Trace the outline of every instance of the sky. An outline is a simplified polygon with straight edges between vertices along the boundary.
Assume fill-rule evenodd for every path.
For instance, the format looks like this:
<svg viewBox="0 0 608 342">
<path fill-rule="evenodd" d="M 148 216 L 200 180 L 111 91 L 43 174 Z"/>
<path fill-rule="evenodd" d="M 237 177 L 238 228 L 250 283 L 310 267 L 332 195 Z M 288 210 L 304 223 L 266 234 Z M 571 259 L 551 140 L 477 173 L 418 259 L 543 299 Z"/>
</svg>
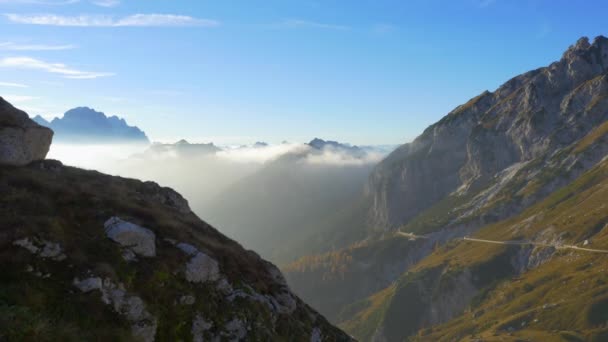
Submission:
<svg viewBox="0 0 608 342">
<path fill-rule="evenodd" d="M 513 76 L 558 60 L 564 50 L 582 36 L 608 35 L 608 1 L 526 0 L 357 0 L 298 1 L 292 0 L 241 1 L 179 0 L 0 0 L 0 95 L 30 114 L 53 118 L 76 106 L 90 106 L 109 115 L 118 115 L 144 130 L 153 141 L 170 141 L 185 138 L 193 141 L 231 144 L 290 141 L 302 143 L 316 137 L 364 145 L 405 143 L 416 136 L 455 107 L 485 90 L 493 90 Z"/>
</svg>

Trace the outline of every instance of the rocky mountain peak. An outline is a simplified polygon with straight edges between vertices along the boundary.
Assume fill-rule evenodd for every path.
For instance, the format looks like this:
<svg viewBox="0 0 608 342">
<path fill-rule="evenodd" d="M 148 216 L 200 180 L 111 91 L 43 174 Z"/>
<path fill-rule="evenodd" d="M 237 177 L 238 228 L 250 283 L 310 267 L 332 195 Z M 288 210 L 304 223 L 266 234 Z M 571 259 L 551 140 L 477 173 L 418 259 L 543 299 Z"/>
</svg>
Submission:
<svg viewBox="0 0 608 342">
<path fill-rule="evenodd" d="M 566 66 L 568 70 L 568 74 L 576 81 L 588 75 L 592 74 L 605 73 L 608 69 L 608 39 L 603 36 L 597 36 L 591 44 L 588 37 L 582 37 L 574 44 L 569 47 L 564 53 L 560 62 Z"/>
<path fill-rule="evenodd" d="M 76 107 L 65 112 L 62 118 L 56 118 L 49 122 L 37 116 L 34 120 L 40 124 L 51 128 L 56 134 L 56 141 L 72 143 L 139 143 L 148 144 L 149 141 L 145 133 L 136 126 L 129 126 L 124 119 L 117 116 L 107 116 L 103 113 L 89 107 Z"/>
<path fill-rule="evenodd" d="M 607 84 L 608 60 L 608 39 L 600 35 L 591 43 L 585 36 L 568 48 L 560 60 L 549 65 L 517 76 L 506 82 L 495 91 L 482 93 L 452 111 L 442 119 L 428 128 L 412 142 L 399 148 L 378 165 L 371 177 L 367 191 L 373 204 L 370 210 L 370 220 L 372 228 L 385 229 L 405 224 L 411 219 L 458 189 L 479 189 L 488 185 L 496 174 L 517 163 L 527 162 L 548 155 L 576 141 L 605 120 L 608 114 L 608 88 Z"/>
</svg>

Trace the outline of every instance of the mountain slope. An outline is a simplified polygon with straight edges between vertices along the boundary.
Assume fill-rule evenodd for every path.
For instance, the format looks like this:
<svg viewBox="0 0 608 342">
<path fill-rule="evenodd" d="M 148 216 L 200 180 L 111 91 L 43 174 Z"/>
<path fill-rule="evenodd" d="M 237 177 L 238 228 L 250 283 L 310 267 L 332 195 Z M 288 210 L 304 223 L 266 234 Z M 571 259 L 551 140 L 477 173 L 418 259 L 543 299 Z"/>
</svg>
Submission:
<svg viewBox="0 0 608 342">
<path fill-rule="evenodd" d="M 607 316 L 605 307 L 608 279 L 604 271 L 608 265 L 608 209 L 605 204 L 608 193 L 608 160 L 604 160 L 571 184 L 561 189 L 516 217 L 486 227 L 467 240 L 454 241 L 440 248 L 413 267 L 394 284 L 386 289 L 380 303 L 368 299 L 359 311 L 343 325 L 365 341 L 373 337 L 393 341 L 417 334 L 419 340 L 513 340 L 603 340 L 608 333 L 604 324 Z M 508 244 L 492 243 L 483 241 L 516 241 Z M 371 316 L 383 317 L 375 322 L 364 319 Z"/>
<path fill-rule="evenodd" d="M 584 136 L 593 128 L 605 121 L 608 115 L 608 39 L 600 36 L 591 45 L 587 38 L 582 38 L 565 52 L 561 60 L 550 65 L 513 78 L 492 93 L 486 92 L 458 107 L 412 142 L 401 147 L 379 164 L 369 181 L 368 192 L 373 204 L 369 216 L 370 225 L 376 229 L 394 229 L 406 224 L 426 210 L 430 209 L 449 198 L 452 207 L 465 206 L 470 211 L 484 204 L 470 200 L 496 184 L 498 173 L 509 168 L 516 168 L 527 162 L 541 158 L 548 160 L 558 151 Z M 494 213 L 499 217 L 505 217 L 517 212 L 518 208 L 507 208 L 502 212 Z M 553 189 L 536 188 L 540 195 L 532 197 L 531 201 L 541 198 Z M 436 230 L 442 228 L 442 224 L 424 224 L 424 230 Z M 450 216 L 443 224 L 450 223 L 464 217 Z M 541 161 L 530 173 L 536 172 L 544 165 Z M 482 203 L 489 199 L 479 198 Z M 510 180 L 504 179 L 502 186 Z"/>
<path fill-rule="evenodd" d="M 502 222 L 539 209 L 538 205 L 576 184 L 589 175 L 605 172 L 605 159 L 608 154 L 608 39 L 599 36 L 592 44 L 584 37 L 567 50 L 560 61 L 513 78 L 493 93 L 486 92 L 457 108 L 409 144 L 404 145 L 387 157 L 376 167 L 367 185 L 368 227 L 372 229 L 365 242 L 327 254 L 303 258 L 283 269 L 294 291 L 352 334 L 363 340 L 402 340 L 427 330 L 423 330 L 449 321 L 480 300 L 477 296 L 493 289 L 497 282 L 507 281 L 522 272 L 523 268 L 513 266 L 511 261 L 529 258 L 541 260 L 544 254 L 532 257 L 520 254 L 517 244 L 502 245 L 467 242 L 460 242 L 464 236 L 481 234 L 490 228 L 496 234 L 506 229 L 498 240 L 519 240 L 523 237 L 510 231 Z M 561 239 L 570 244 L 581 243 L 591 227 L 599 231 L 601 226 L 569 226 L 570 236 Z M 477 255 L 477 261 L 455 270 L 444 265 L 471 254 Z M 448 330 L 444 334 L 421 340 L 457 340 L 464 336 Z M 577 190 L 583 191 L 589 186 L 602 186 L 603 178 L 591 177 L 591 182 Z M 439 257 L 441 249 L 452 249 L 457 244 L 461 253 Z M 401 246 L 389 254 L 379 253 L 388 245 Z M 572 206 L 573 217 L 587 215 Z M 331 293 L 331 307 L 324 293 Z M 349 291 L 339 291 L 347 286 L 355 287 Z M 586 325 L 585 329 L 594 330 L 596 326 Z"/>
<path fill-rule="evenodd" d="M 3 271 L 0 275 L 0 340 L 72 341 L 95 340 L 132 341 L 215 340 L 346 341 L 351 339 L 292 294 L 278 268 L 218 232 L 191 212 L 187 201 L 174 191 L 151 182 L 144 182 L 63 166 L 59 161 L 43 160 L 24 166 L 0 165 L 0 262 Z M 0 118 L 8 118 L 8 111 L 0 111 Z"/>
</svg>

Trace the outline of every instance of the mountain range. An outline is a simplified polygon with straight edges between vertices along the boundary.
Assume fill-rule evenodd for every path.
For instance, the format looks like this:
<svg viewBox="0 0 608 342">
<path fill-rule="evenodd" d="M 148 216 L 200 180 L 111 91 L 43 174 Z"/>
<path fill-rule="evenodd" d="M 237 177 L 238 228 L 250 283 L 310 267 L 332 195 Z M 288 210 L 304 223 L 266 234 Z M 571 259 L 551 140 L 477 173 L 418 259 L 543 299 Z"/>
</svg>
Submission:
<svg viewBox="0 0 608 342">
<path fill-rule="evenodd" d="M 137 127 L 133 126 L 129 126 L 125 120 L 116 116 L 107 116 L 103 113 L 87 107 L 79 107 L 69 110 L 64 114 L 62 118 L 55 118 L 50 122 L 38 115 L 32 119 L 40 125 L 51 128 L 55 133 L 55 138 L 56 142 L 67 143 L 92 143 L 96 144 L 109 143 L 128 143 L 149 144 L 149 140 L 145 133 Z"/>
<path fill-rule="evenodd" d="M 293 289 L 332 321 L 363 341 L 513 340 L 600 341 L 608 338 L 606 327 L 608 280 L 602 272 L 608 265 L 602 254 L 608 249 L 608 210 L 605 206 L 608 144 L 608 39 L 601 36 L 591 41 L 583 37 L 567 49 L 559 60 L 547 66 L 514 77 L 492 92 L 486 91 L 457 107 L 411 142 L 399 147 L 376 166 L 367 183 L 359 205 L 345 217 L 337 231 L 367 232 L 363 240 L 320 254 L 307 256 L 283 268 Z M 351 217 L 358 217 L 355 227 Z"/>
</svg>

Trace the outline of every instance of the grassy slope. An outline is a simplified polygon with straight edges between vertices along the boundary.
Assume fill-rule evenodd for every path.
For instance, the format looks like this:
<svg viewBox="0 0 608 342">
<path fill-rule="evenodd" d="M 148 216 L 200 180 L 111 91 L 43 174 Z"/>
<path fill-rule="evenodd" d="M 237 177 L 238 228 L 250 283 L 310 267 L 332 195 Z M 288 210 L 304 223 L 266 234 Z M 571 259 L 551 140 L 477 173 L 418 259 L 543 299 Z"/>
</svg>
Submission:
<svg viewBox="0 0 608 342">
<path fill-rule="evenodd" d="M 393 286 L 367 300 L 369 304 L 353 315 L 352 319 L 340 325 L 365 341 L 378 326 L 378 320 L 364 320 L 365 317 L 398 317 L 395 322 L 383 320 L 385 336 L 404 338 L 413 332 L 404 319 L 415 302 L 424 297 L 420 290 L 411 287 L 419 278 L 427 288 L 438 287 L 445 276 L 466 269 L 471 270 L 478 293 L 471 301 L 464 314 L 443 325 L 419 331 L 418 339 L 426 341 L 483 338 L 487 340 L 518 339 L 569 341 L 579 338 L 603 340 L 607 333 L 604 328 L 608 319 L 608 255 L 587 253 L 569 250 L 559 250 L 549 262 L 520 276 L 504 262 L 497 262 L 506 257 L 510 260 L 523 247 L 498 245 L 464 241 L 453 241 L 439 249 L 419 263 Z M 561 189 L 516 217 L 486 227 L 474 235 L 478 238 L 495 240 L 540 239 L 549 235 L 561 236 L 565 244 L 579 244 L 586 239 L 591 239 L 591 248 L 608 249 L 608 229 L 603 229 L 608 223 L 608 161 L 604 161 L 569 185 Z M 431 297 L 419 305 L 429 305 Z M 428 276 L 440 269 L 439 281 L 436 274 Z"/>
<path fill-rule="evenodd" d="M 101 302 L 98 292 L 82 294 L 72 286 L 73 278 L 85 275 L 89 269 L 96 275 L 110 278 L 116 283 L 123 283 L 128 291 L 141 297 L 152 314 L 158 318 L 157 340 L 191 340 L 191 319 L 198 312 L 214 321 L 217 328 L 236 317 L 255 323 L 249 337 L 263 339 L 268 338 L 271 317 L 265 305 L 247 300 L 235 300 L 234 304 L 228 303 L 214 285 L 195 285 L 187 282 L 180 272 L 189 258 L 163 239 L 168 238 L 191 243 L 220 262 L 221 271 L 237 289 L 246 283 L 261 293 L 269 293 L 278 285 L 267 272 L 263 261 L 200 220 L 193 214 L 184 214 L 145 197 L 147 187 L 141 182 L 68 167 L 60 167 L 56 171 L 44 170 L 36 164 L 23 168 L 0 166 L 0 266 L 0 340 L 75 341 L 131 340 L 129 323 Z M 157 257 L 141 259 L 135 263 L 125 262 L 117 245 L 105 237 L 103 224 L 110 216 L 118 216 L 153 230 L 157 238 Z M 305 340 L 316 323 L 341 336 L 338 332 L 328 327 L 322 318 L 313 323 L 313 316 L 299 308 L 293 315 L 284 315 L 277 322 L 275 339 L 280 340 Z M 11 242 L 24 237 L 34 237 L 60 243 L 68 258 L 62 262 L 35 257 L 21 247 L 13 246 Z M 196 295 L 197 301 L 193 306 L 173 305 L 184 294 Z M 36 272 L 50 274 L 48 278 L 36 276 Z M 33 268 L 34 272 L 27 272 L 28 265 Z"/>
</svg>

